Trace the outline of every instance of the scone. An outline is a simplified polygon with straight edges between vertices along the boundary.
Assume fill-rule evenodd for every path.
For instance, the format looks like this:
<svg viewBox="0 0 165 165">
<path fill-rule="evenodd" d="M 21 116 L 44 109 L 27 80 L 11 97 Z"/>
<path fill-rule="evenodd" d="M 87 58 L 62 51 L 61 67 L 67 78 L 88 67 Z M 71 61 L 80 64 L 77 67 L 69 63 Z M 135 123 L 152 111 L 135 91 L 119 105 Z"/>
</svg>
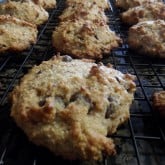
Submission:
<svg viewBox="0 0 165 165">
<path fill-rule="evenodd" d="M 137 51 L 142 54 L 151 56 L 152 57 L 156 57 L 165 58 L 165 21 L 163 20 L 157 20 L 155 21 L 149 21 L 141 22 L 133 26 L 129 29 L 128 38 L 128 43 L 131 49 L 133 49 Z"/>
<path fill-rule="evenodd" d="M 66 0 L 66 4 L 69 6 L 73 4 L 78 4 L 76 3 L 87 5 L 88 6 L 90 4 L 95 4 L 99 7 L 105 10 L 108 9 L 109 9 L 109 5 L 108 0 L 82 0 L 84 1 L 80 0 Z"/>
<path fill-rule="evenodd" d="M 135 7 L 134 8 L 130 8 L 129 10 L 124 12 L 121 14 L 121 18 L 124 23 L 132 25 L 137 23 L 139 22 L 151 20 L 155 20 L 160 19 L 165 20 L 165 4 L 162 2 L 155 2 L 151 3 L 148 3 L 144 5 Z"/>
<path fill-rule="evenodd" d="M 24 50 L 29 47 L 30 47 L 30 45 L 35 43 L 37 38 L 37 32 L 38 34 L 37 28 L 36 26 L 32 24 L 16 18 L 12 17 L 8 15 L 1 15 L 0 18 L 0 52 L 11 51 L 20 51 Z"/>
<path fill-rule="evenodd" d="M 77 3 L 75 4 L 71 4 L 63 11 L 62 15 L 59 16 L 60 21 L 65 21 L 81 18 L 85 20 L 90 20 L 94 22 L 94 23 L 102 20 L 103 21 L 108 22 L 108 19 L 105 14 L 103 9 L 99 8 L 97 5 L 97 4 L 88 3 L 86 4 L 81 3 Z"/>
<path fill-rule="evenodd" d="M 143 4 L 151 2 L 151 3 L 154 2 L 162 2 L 162 0 L 116 0 L 115 5 L 117 5 L 115 6 L 124 10 L 128 10 L 130 8 L 137 6 L 143 5 Z"/>
<path fill-rule="evenodd" d="M 153 106 L 156 111 L 160 114 L 160 117 L 165 118 L 165 91 L 158 91 L 160 92 L 155 92 L 153 95 L 153 100 L 152 98 L 153 104 Z"/>
<path fill-rule="evenodd" d="M 52 9 L 56 7 L 56 0 L 32 0 L 33 2 L 41 6 L 45 9 Z"/>
<path fill-rule="evenodd" d="M 122 73 L 109 67 L 104 66 L 101 64 L 98 65 L 88 60 L 74 60 L 69 56 L 64 56 L 62 57 L 56 57 L 39 65 L 34 67 L 21 81 L 21 83 L 17 86 L 15 88 L 11 94 L 11 99 L 12 103 L 11 114 L 18 126 L 23 129 L 31 141 L 38 145 L 44 146 L 51 150 L 54 154 L 59 155 L 67 159 L 92 159 L 96 160 L 101 159 L 103 155 L 115 155 L 115 146 L 111 138 L 106 138 L 107 134 L 111 134 L 115 132 L 118 126 L 129 118 L 129 108 L 132 102 L 135 89 L 135 85 L 133 81 L 133 76 Z"/>
<path fill-rule="evenodd" d="M 9 2 L 0 5 L 0 15 L 10 15 L 20 19 L 38 25 L 43 24 L 46 20 L 47 22 L 48 16 L 49 16 L 47 11 L 40 6 L 37 5 L 30 1 L 17 1 L 19 2 L 13 1 L 7 1 Z"/>
<path fill-rule="evenodd" d="M 109 29 L 108 25 L 104 22 L 97 23 L 97 24 L 90 21 L 84 20 L 74 20 L 76 21 L 71 21 L 61 22 L 58 27 L 57 26 L 55 30 L 53 33 L 52 38 L 53 46 L 56 50 L 56 51 L 71 55 L 78 58 L 99 59 L 103 58 L 103 54 L 107 54 L 108 53 L 114 48 L 118 47 L 121 42 L 121 40 L 114 32 Z"/>
</svg>

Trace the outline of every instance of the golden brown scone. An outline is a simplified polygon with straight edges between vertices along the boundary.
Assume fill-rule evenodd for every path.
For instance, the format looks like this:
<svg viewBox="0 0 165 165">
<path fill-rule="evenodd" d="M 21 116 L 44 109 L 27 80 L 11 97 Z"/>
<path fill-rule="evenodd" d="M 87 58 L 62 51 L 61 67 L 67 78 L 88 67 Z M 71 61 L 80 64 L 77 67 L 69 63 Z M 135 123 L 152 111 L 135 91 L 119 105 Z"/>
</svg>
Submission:
<svg viewBox="0 0 165 165">
<path fill-rule="evenodd" d="M 157 20 L 155 21 L 149 21 L 141 22 L 133 26 L 129 29 L 128 38 L 128 43 L 131 49 L 135 49 L 140 53 L 146 55 L 148 55 L 152 57 L 156 57 L 165 58 L 165 21 L 163 20 Z"/>
<path fill-rule="evenodd" d="M 39 5 L 40 5 L 45 9 L 52 9 L 56 7 L 56 0 L 32 0 L 33 2 Z"/>
<path fill-rule="evenodd" d="M 143 4 L 151 2 L 151 3 L 154 2 L 162 2 L 162 0 L 116 0 L 115 5 L 117 5 L 115 6 L 124 10 L 128 10 L 130 8 L 137 6 L 143 5 Z"/>
<path fill-rule="evenodd" d="M 70 4 L 63 12 L 61 16 L 59 16 L 60 21 L 65 21 L 81 18 L 85 20 L 90 20 L 94 22 L 98 22 L 102 20 L 103 21 L 108 22 L 108 19 L 105 14 L 103 9 L 98 7 L 97 4 L 87 3 L 88 4 L 82 3 L 78 3 L 76 4 Z"/>
<path fill-rule="evenodd" d="M 105 10 L 108 9 L 109 9 L 109 5 L 108 0 L 82 0 L 84 1 L 80 0 L 66 0 L 66 4 L 69 6 L 75 4 L 75 5 L 79 3 L 80 4 L 87 5 L 88 6 L 90 4 L 95 4 L 99 7 Z"/>
<path fill-rule="evenodd" d="M 1 15 L 0 18 L 0 52 L 11 51 L 20 51 L 24 50 L 29 47 L 30 47 L 30 45 L 35 43 L 37 38 L 37 32 L 38 34 L 37 28 L 36 26 L 32 24 L 16 18 L 12 17 L 8 15 Z"/>
<path fill-rule="evenodd" d="M 158 91 L 160 92 L 155 92 L 153 95 L 153 106 L 155 110 L 159 113 L 162 118 L 165 118 L 165 91 Z"/>
<path fill-rule="evenodd" d="M 105 22 L 96 23 L 94 24 L 93 22 L 85 20 L 74 20 L 76 21 L 71 21 L 63 22 L 57 27 L 53 33 L 52 38 L 53 46 L 56 50 L 65 54 L 69 54 L 75 57 L 80 58 L 96 59 L 100 59 L 104 56 L 102 55 L 108 53 L 114 48 L 118 47 L 121 42 L 121 40 L 114 32 L 109 29 L 108 25 L 105 24 Z"/>
<path fill-rule="evenodd" d="M 47 22 L 48 16 L 49 16 L 47 11 L 40 6 L 37 5 L 30 1 L 17 1 L 19 2 L 13 1 L 7 1 L 9 2 L 0 5 L 0 15 L 10 15 L 25 21 L 38 25 L 43 24 L 46 20 Z"/>
<path fill-rule="evenodd" d="M 129 118 L 129 108 L 132 102 L 135 89 L 135 85 L 133 81 L 134 77 L 128 74 L 124 74 L 112 68 L 104 66 L 101 64 L 98 65 L 88 60 L 74 60 L 69 56 L 58 57 L 58 56 L 35 67 L 22 79 L 20 84 L 16 87 L 11 94 L 12 105 L 11 114 L 18 126 L 22 128 L 32 142 L 38 145 L 44 146 L 51 150 L 54 154 L 62 156 L 68 159 L 92 159 L 96 160 L 101 159 L 103 155 L 115 155 L 115 146 L 111 138 L 106 138 L 107 134 L 111 134 L 115 132 L 118 126 Z"/>
<path fill-rule="evenodd" d="M 128 11 L 126 11 L 121 14 L 121 18 L 123 22 L 131 25 L 135 24 L 139 22 L 151 20 L 155 20 L 160 19 L 165 20 L 165 4 L 162 2 L 155 2 L 151 3 L 148 3 L 144 5 L 135 7 L 134 8 L 130 8 Z"/>
</svg>

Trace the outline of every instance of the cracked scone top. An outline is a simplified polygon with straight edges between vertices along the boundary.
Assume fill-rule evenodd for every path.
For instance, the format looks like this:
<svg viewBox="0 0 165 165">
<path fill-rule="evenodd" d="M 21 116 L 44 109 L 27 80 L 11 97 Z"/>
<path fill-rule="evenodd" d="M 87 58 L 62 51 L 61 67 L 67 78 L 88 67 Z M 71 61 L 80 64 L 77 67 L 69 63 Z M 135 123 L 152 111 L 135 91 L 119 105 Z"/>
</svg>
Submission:
<svg viewBox="0 0 165 165">
<path fill-rule="evenodd" d="M 32 142 L 38 145 L 44 146 L 50 149 L 54 154 L 62 156 L 68 159 L 92 159 L 97 160 L 102 158 L 102 155 L 115 155 L 115 146 L 112 139 L 105 137 L 116 131 L 117 127 L 129 118 L 129 108 L 132 102 L 135 89 L 135 85 L 133 81 L 133 76 L 122 73 L 109 67 L 104 66 L 101 64 L 98 65 L 88 60 L 74 60 L 69 56 L 57 56 L 50 60 L 44 62 L 38 66 L 36 66 L 22 79 L 20 84 L 15 88 L 11 94 L 12 107 L 11 111 L 11 115 L 15 120 L 18 126 L 22 128 Z"/>
<path fill-rule="evenodd" d="M 58 27 L 56 27 L 53 33 L 52 38 L 53 47 L 55 48 L 57 52 L 60 52 L 64 54 L 68 54 L 74 57 L 81 58 L 95 59 L 99 59 L 103 58 L 103 56 L 109 53 L 114 48 L 118 47 L 121 42 L 121 40 L 114 32 L 110 30 L 108 25 L 103 21 L 99 21 L 98 23 L 93 23 L 92 21 L 80 19 L 76 19 L 78 20 L 67 21 L 65 22 L 61 22 Z"/>
</svg>

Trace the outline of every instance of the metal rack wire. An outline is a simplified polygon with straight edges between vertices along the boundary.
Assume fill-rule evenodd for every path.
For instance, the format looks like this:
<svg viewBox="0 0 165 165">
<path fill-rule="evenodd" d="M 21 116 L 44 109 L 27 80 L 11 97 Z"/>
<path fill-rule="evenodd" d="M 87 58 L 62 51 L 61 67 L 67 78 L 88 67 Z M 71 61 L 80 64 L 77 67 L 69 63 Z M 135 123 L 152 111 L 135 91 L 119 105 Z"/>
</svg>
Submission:
<svg viewBox="0 0 165 165">
<path fill-rule="evenodd" d="M 128 27 L 122 24 L 119 18 L 120 10 L 116 9 L 114 4 L 114 0 L 110 0 L 111 10 L 107 11 L 106 13 L 110 21 L 109 24 L 110 28 L 116 32 L 124 41 L 123 45 L 117 49 L 113 50 L 109 57 L 102 60 L 105 64 L 109 62 L 113 64 L 115 68 L 125 73 L 128 72 L 135 75 L 137 78 L 136 82 L 137 86 L 137 90 L 135 94 L 135 99 L 131 108 L 131 116 L 129 121 L 125 125 L 121 126 L 113 137 L 116 143 L 117 155 L 114 157 L 106 157 L 103 161 L 97 162 L 67 161 L 55 156 L 45 149 L 31 144 L 21 130 L 19 130 L 10 117 L 10 106 L 7 100 L 8 95 L 13 88 L 19 81 L 22 76 L 27 73 L 28 69 L 32 68 L 34 65 L 39 64 L 44 60 L 51 58 L 55 52 L 52 48 L 51 43 L 51 35 L 54 28 L 58 23 L 58 17 L 64 8 L 64 0 L 58 0 L 57 9 L 49 11 L 50 16 L 48 22 L 39 28 L 39 34 L 37 44 L 34 45 L 29 49 L 21 53 L 15 54 L 11 53 L 0 55 L 0 165 L 43 165 L 65 164 L 69 165 L 80 164 L 84 165 L 88 164 L 92 165 L 96 164 L 101 165 L 116 165 L 120 164 L 125 165 L 145 165 L 149 164 L 154 165 L 165 165 L 165 124 L 154 111 L 151 104 L 151 97 L 154 91 L 163 90 L 165 89 L 165 60 L 153 59 L 147 57 L 141 56 L 129 50 L 126 39 L 127 39 L 127 35 Z"/>
</svg>

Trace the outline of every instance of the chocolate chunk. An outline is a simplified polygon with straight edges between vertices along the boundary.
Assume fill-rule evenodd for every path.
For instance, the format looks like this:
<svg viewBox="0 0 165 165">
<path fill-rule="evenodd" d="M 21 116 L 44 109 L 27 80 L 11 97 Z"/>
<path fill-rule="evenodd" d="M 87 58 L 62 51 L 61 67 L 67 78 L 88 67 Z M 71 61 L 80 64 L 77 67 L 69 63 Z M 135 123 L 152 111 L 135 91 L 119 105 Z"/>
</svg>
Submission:
<svg viewBox="0 0 165 165">
<path fill-rule="evenodd" d="M 40 100 L 42 101 L 38 101 L 40 102 L 38 103 L 40 107 L 43 107 L 45 105 L 46 101 L 47 100 Z"/>
<path fill-rule="evenodd" d="M 43 72 L 41 70 L 37 72 L 37 74 L 41 74 Z"/>
<path fill-rule="evenodd" d="M 70 56 L 66 55 L 62 57 L 64 58 L 62 60 L 65 62 L 71 62 L 72 60 L 72 58 Z"/>
<path fill-rule="evenodd" d="M 120 79 L 117 77 L 115 77 L 118 82 L 121 83 Z"/>
<path fill-rule="evenodd" d="M 113 104 L 110 104 L 107 108 L 105 116 L 106 119 L 110 118 L 111 116 L 115 111 Z"/>
</svg>

